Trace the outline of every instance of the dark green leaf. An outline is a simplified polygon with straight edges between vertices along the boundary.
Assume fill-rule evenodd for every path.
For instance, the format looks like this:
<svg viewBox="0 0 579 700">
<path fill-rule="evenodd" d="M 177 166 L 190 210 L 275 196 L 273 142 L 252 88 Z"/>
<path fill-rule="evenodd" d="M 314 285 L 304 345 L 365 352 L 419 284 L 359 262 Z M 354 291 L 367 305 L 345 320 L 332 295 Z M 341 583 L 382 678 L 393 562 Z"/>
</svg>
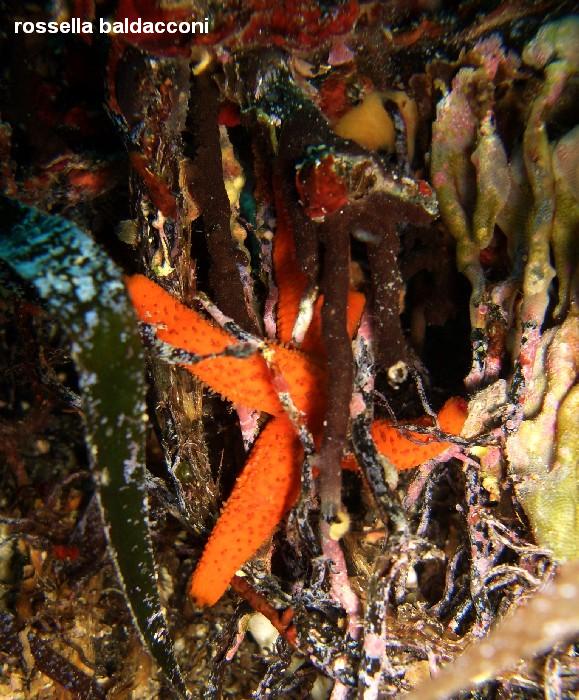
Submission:
<svg viewBox="0 0 579 700">
<path fill-rule="evenodd" d="M 176 660 L 158 593 L 153 551 L 149 530 L 144 461 L 145 391 L 143 356 L 135 317 L 125 291 L 121 271 L 85 232 L 64 218 L 47 215 L 2 196 L 0 200 L 0 257 L 24 279 L 33 285 L 49 310 L 69 334 L 80 385 L 86 423 L 87 443 L 105 526 L 113 558 L 137 627 L 149 651 L 180 694 L 187 694 Z"/>
</svg>

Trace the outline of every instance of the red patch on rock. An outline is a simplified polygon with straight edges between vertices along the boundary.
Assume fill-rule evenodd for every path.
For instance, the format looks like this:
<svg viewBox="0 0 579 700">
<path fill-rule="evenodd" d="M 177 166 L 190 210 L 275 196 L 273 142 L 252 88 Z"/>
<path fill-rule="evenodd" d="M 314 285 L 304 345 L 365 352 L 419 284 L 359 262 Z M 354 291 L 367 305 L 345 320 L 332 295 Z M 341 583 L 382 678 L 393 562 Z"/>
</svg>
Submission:
<svg viewBox="0 0 579 700">
<path fill-rule="evenodd" d="M 335 169 L 335 160 L 333 155 L 329 154 L 322 158 L 308 162 L 298 169 L 296 176 L 296 186 L 302 203 L 308 216 L 314 220 L 319 220 L 345 206 L 348 201 L 348 190 L 345 183 Z"/>
</svg>

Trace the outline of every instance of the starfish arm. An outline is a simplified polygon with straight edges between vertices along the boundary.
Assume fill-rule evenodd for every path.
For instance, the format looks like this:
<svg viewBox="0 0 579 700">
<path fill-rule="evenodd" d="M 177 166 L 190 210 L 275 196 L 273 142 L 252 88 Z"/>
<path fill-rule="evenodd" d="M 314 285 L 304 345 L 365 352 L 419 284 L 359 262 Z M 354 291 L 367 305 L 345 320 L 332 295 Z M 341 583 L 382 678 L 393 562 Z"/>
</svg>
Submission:
<svg viewBox="0 0 579 700">
<path fill-rule="evenodd" d="M 379 420 L 372 424 L 371 433 L 379 452 L 388 457 L 399 471 L 409 469 L 438 456 L 451 446 L 451 443 L 438 441 L 435 436 L 413 433 L 406 435 L 402 434 L 389 420 Z M 439 412 L 439 422 L 442 429 L 447 433 L 457 435 L 461 432 L 466 416 L 466 403 L 462 399 L 450 398 Z"/>
<path fill-rule="evenodd" d="M 143 275 L 137 274 L 125 277 L 125 283 L 134 308 L 139 320 L 156 326 L 157 336 L 163 341 L 192 353 L 204 355 L 221 352 L 237 342 L 231 335 L 208 320 L 196 311 L 185 306 L 159 285 Z"/>
<path fill-rule="evenodd" d="M 291 342 L 293 329 L 299 310 L 300 301 L 307 288 L 307 277 L 300 269 L 297 261 L 294 241 L 287 211 L 285 205 L 280 197 L 276 197 L 277 221 L 273 251 L 273 261 L 275 277 L 278 290 L 277 317 L 277 331 L 278 339 L 283 343 Z"/>
<path fill-rule="evenodd" d="M 139 319 L 155 326 L 158 338 L 174 346 L 196 354 L 218 353 L 239 342 L 234 337 L 205 318 L 194 310 L 183 305 L 156 283 L 142 275 L 133 275 L 125 280 L 130 297 Z M 284 411 L 277 394 L 272 385 L 271 374 L 263 357 L 257 353 L 244 358 L 218 357 L 183 366 L 217 392 L 230 401 L 274 415 L 281 415 Z M 320 388 L 324 385 L 323 373 L 315 363 L 302 353 L 271 343 L 273 355 L 288 385 L 292 398 L 300 410 L 309 415 L 314 405 L 319 402 Z"/>
<path fill-rule="evenodd" d="M 453 397 L 448 399 L 438 414 L 438 418 L 439 424 L 442 430 L 447 433 L 458 436 L 462 431 L 467 416 L 468 408 L 466 400 L 460 397 Z"/>
<path fill-rule="evenodd" d="M 299 493 L 302 450 L 299 440 L 288 418 L 281 416 L 273 419 L 268 423 L 258 438 L 250 454 L 249 460 L 241 473 L 214 529 L 211 534 L 199 563 L 191 579 L 189 592 L 198 605 L 214 605 L 226 589 L 233 575 L 258 549 L 273 533 L 277 525 L 295 502 Z"/>
<path fill-rule="evenodd" d="M 401 433 L 387 420 L 380 420 L 373 423 L 371 430 L 372 436 L 379 452 L 387 457 L 396 467 L 400 471 L 407 470 L 435 457 L 445 451 L 450 443 L 436 441 L 432 436 L 415 433 L 410 433 L 406 436 Z"/>
<path fill-rule="evenodd" d="M 308 286 L 305 274 L 300 270 L 297 260 L 294 241 L 285 206 L 281 201 L 277 201 L 278 219 L 274 241 L 273 258 L 275 276 L 278 289 L 277 322 L 278 339 L 283 343 L 291 343 L 292 333 L 299 311 L 300 302 Z M 317 298 L 312 319 L 300 348 L 304 352 L 316 356 L 324 356 L 321 322 L 321 310 L 324 296 Z M 348 314 L 347 323 L 349 336 L 353 337 L 359 324 L 365 303 L 365 295 L 350 289 L 348 299 Z"/>
<path fill-rule="evenodd" d="M 325 356 L 325 351 L 322 336 L 322 326 L 321 311 L 324 299 L 323 295 L 317 299 L 314 309 L 313 317 L 300 349 L 304 352 L 316 356 Z M 351 289 L 348 293 L 347 322 L 347 329 L 348 333 L 351 338 L 355 335 L 357 329 L 364 309 L 366 299 L 364 294 Z"/>
<path fill-rule="evenodd" d="M 275 234 L 273 250 L 273 262 L 278 295 L 277 308 L 277 333 L 279 340 L 283 343 L 290 343 L 295 322 L 298 315 L 301 300 L 308 286 L 307 278 L 299 268 L 297 263 L 292 233 L 285 213 L 280 213 Z"/>
</svg>

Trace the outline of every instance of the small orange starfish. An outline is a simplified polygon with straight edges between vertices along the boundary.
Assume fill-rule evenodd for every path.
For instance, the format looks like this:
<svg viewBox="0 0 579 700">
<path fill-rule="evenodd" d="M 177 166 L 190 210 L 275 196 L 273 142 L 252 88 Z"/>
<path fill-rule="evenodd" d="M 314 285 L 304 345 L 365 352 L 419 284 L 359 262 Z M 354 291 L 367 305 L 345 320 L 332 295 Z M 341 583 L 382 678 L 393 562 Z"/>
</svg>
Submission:
<svg viewBox="0 0 579 700">
<path fill-rule="evenodd" d="M 300 488 L 300 467 L 303 457 L 303 450 L 295 429 L 282 406 L 268 362 L 274 365 L 276 372 L 285 382 L 287 390 L 294 404 L 306 418 L 315 440 L 319 441 L 326 402 L 326 378 L 323 366 L 314 358 L 323 354 L 320 312 L 322 300 L 318 300 L 313 318 L 302 344 L 308 353 L 289 348 L 278 342 L 262 340 L 262 352 L 242 357 L 220 354 L 241 343 L 235 337 L 192 309 L 187 308 L 154 282 L 141 275 L 134 275 L 125 279 L 129 294 L 139 319 L 153 326 L 159 339 L 175 347 L 197 355 L 214 355 L 207 359 L 183 366 L 215 391 L 234 403 L 271 414 L 272 418 L 261 432 L 212 532 L 190 583 L 190 594 L 199 605 L 212 605 L 218 601 L 236 572 L 272 534 L 283 517 L 296 502 Z M 300 300 L 306 288 L 305 278 L 298 269 L 291 232 L 280 215 L 274 257 L 279 294 L 278 326 L 281 342 L 290 342 Z M 447 449 L 449 443 L 437 442 L 433 435 L 403 434 L 387 420 L 373 423 L 372 434 L 378 450 L 385 455 L 400 469 L 407 469 L 434 457 Z M 447 402 L 440 414 L 441 427 L 449 433 L 459 434 L 465 417 L 464 401 L 454 399 Z M 353 335 L 359 322 L 364 304 L 364 295 L 351 290 L 348 301 L 348 332 Z M 344 459 L 343 467 L 357 468 L 352 456 Z"/>
</svg>

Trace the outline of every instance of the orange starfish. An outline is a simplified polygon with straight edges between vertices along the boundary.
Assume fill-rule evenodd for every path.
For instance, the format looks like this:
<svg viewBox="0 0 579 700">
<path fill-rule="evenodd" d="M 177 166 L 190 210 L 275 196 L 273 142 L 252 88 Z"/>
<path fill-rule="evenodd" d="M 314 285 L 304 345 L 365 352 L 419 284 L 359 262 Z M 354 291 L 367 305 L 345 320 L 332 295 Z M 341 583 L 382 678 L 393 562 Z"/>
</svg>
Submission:
<svg viewBox="0 0 579 700">
<path fill-rule="evenodd" d="M 212 605 L 220 598 L 235 573 L 273 533 L 277 525 L 295 502 L 299 493 L 302 448 L 294 429 L 273 389 L 271 372 L 261 354 L 241 358 L 228 356 L 214 357 L 184 367 L 229 400 L 274 415 L 258 438 L 211 535 L 190 584 L 190 593 L 199 605 Z M 139 319 L 155 326 L 157 338 L 194 354 L 215 354 L 239 343 L 234 337 L 193 310 L 186 307 L 155 283 L 140 274 L 126 279 L 128 291 Z M 278 371 L 285 380 L 294 403 L 309 419 L 310 426 L 318 426 L 324 403 L 325 373 L 311 357 L 273 342 L 263 341 L 272 355 Z M 372 434 L 379 451 L 389 457 L 399 469 L 406 469 L 442 453 L 450 445 L 436 441 L 432 436 L 413 434 L 404 437 L 389 421 L 376 421 L 372 427 Z M 460 432 L 465 415 L 464 401 L 451 399 L 440 413 L 441 429 L 454 434 Z M 355 327 L 361 311 L 358 300 L 354 295 L 349 326 Z M 344 466 L 352 466 L 352 460 L 346 459 Z"/>
<path fill-rule="evenodd" d="M 273 415 L 259 436 L 208 541 L 190 584 L 190 593 L 199 605 L 212 605 L 221 597 L 235 573 L 273 533 L 282 518 L 296 502 L 300 487 L 300 467 L 303 457 L 302 446 L 279 398 L 278 390 L 287 391 L 293 402 L 306 418 L 315 440 L 319 440 L 326 401 L 326 379 L 323 366 L 314 359 L 325 355 L 321 331 L 321 297 L 316 303 L 311 323 L 298 351 L 281 344 L 291 342 L 301 299 L 307 287 L 307 281 L 297 263 L 293 238 L 283 206 L 279 206 L 279 218 L 274 251 L 274 264 L 278 286 L 278 330 L 281 343 L 261 340 L 261 351 L 242 358 L 223 354 L 226 350 L 239 345 L 240 341 L 199 313 L 186 307 L 155 283 L 140 274 L 126 278 L 128 291 L 139 319 L 154 326 L 158 339 L 192 354 L 212 357 L 183 366 L 215 391 L 234 403 Z M 400 469 L 407 469 L 441 453 L 449 446 L 428 435 L 403 435 L 388 421 L 376 421 L 371 429 L 378 450 L 384 454 Z M 449 433 L 460 433 L 465 415 L 464 402 L 451 399 L 440 413 L 441 427 Z M 364 295 L 351 290 L 348 299 L 348 331 L 352 337 L 360 320 L 365 300 Z M 354 457 L 344 458 L 344 468 L 357 468 Z M 280 388 L 279 376 L 286 384 Z M 275 366 L 275 377 L 269 366 Z"/>
<path fill-rule="evenodd" d="M 159 339 L 175 347 L 200 355 L 223 353 L 226 349 L 239 344 L 237 339 L 195 311 L 186 307 L 158 285 L 142 275 L 135 275 L 125 279 L 131 301 L 140 320 L 154 326 Z M 215 391 L 232 402 L 275 415 L 284 415 L 284 410 L 272 383 L 271 373 L 262 354 L 256 353 L 247 357 L 239 358 L 228 356 L 215 357 L 184 367 Z M 323 402 L 324 375 L 322 370 L 309 356 L 276 343 L 264 341 L 269 350 L 278 369 L 288 384 L 292 398 L 298 409 L 308 416 L 318 414 Z"/>
</svg>

